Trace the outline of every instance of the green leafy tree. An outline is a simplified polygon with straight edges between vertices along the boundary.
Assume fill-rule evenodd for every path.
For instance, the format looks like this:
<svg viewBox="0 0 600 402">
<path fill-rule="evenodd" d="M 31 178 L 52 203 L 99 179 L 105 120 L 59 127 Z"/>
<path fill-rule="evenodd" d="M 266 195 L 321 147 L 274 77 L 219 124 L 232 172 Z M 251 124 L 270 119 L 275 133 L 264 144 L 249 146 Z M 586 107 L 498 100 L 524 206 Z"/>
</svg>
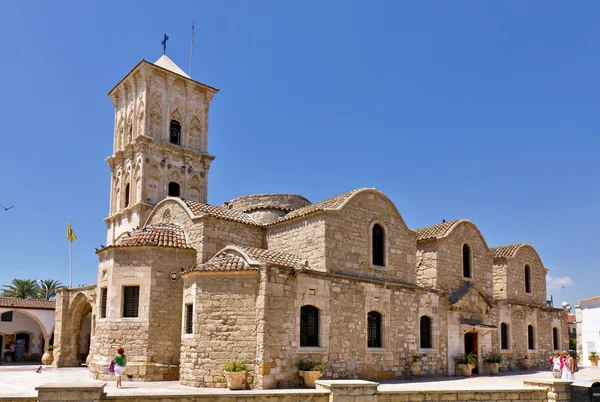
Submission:
<svg viewBox="0 0 600 402">
<path fill-rule="evenodd" d="M 59 289 L 64 287 L 60 281 L 52 279 L 48 279 L 44 280 L 41 280 L 38 282 L 39 286 L 39 293 L 38 298 L 46 300 L 54 300 L 56 296 L 56 291 Z"/>
<path fill-rule="evenodd" d="M 14 297 L 28 299 L 34 299 L 39 297 L 39 290 L 38 281 L 31 279 L 13 279 L 10 285 L 4 285 L 2 290 L 1 295 L 5 297 Z"/>
<path fill-rule="evenodd" d="M 577 343 L 575 339 L 569 339 L 569 349 L 572 350 L 577 350 Z"/>
</svg>

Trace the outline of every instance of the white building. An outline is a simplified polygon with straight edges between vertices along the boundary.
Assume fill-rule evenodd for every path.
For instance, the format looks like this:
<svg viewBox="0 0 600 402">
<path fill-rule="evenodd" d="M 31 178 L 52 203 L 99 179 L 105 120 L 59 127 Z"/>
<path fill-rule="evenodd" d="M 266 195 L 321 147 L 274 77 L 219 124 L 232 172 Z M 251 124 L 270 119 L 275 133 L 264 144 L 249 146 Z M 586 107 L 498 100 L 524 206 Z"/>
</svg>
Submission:
<svg viewBox="0 0 600 402">
<path fill-rule="evenodd" d="M 575 307 L 576 312 L 577 334 L 577 347 L 580 358 L 580 365 L 587 366 L 592 366 L 588 358 L 590 352 L 595 351 L 600 352 L 600 295 L 588 298 L 577 300 L 580 304 Z"/>
<path fill-rule="evenodd" d="M 43 353 L 44 346 L 49 345 L 53 336 L 55 319 L 55 301 L 31 299 L 26 299 L 6 297 L 0 297 L 0 349 L 2 352 L 1 358 L 4 360 L 11 343 L 18 345 L 21 351 L 23 361 L 38 360 Z"/>
</svg>

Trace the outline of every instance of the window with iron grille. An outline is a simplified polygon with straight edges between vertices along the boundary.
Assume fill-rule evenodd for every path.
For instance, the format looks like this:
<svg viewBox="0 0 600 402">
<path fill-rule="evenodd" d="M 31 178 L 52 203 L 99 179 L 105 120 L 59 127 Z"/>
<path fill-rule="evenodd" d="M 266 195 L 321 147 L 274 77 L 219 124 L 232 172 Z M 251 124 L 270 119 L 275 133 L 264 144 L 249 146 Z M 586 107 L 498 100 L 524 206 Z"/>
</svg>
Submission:
<svg viewBox="0 0 600 402">
<path fill-rule="evenodd" d="M 319 347 L 319 309 L 311 305 L 301 306 L 300 334 L 300 346 L 308 346 Z"/>
<path fill-rule="evenodd" d="M 420 348 L 432 348 L 431 318 L 427 316 L 422 316 L 420 319 Z"/>
<path fill-rule="evenodd" d="M 185 318 L 185 333 L 188 334 L 192 334 L 193 332 L 193 304 L 188 304 L 186 305 Z"/>
<path fill-rule="evenodd" d="M 552 330 L 553 340 L 553 348 L 554 350 L 558 350 L 559 348 L 559 333 L 557 328 L 555 326 Z"/>
<path fill-rule="evenodd" d="M 13 318 L 13 312 L 11 311 L 3 313 L 2 312 L 0 319 L 1 322 L 12 322 Z"/>
<path fill-rule="evenodd" d="M 528 327 L 528 349 L 531 350 L 535 349 L 534 334 L 534 327 L 530 325 Z"/>
<path fill-rule="evenodd" d="M 385 235 L 383 227 L 379 224 L 375 224 L 372 229 L 372 264 L 378 266 L 385 266 Z"/>
<path fill-rule="evenodd" d="M 374 311 L 368 312 L 368 347 L 375 347 L 379 348 L 382 347 L 382 317 L 380 313 Z"/>
<path fill-rule="evenodd" d="M 123 292 L 123 296 L 124 300 L 123 305 L 123 317 L 138 317 L 139 299 L 139 286 L 125 286 Z"/>
<path fill-rule="evenodd" d="M 463 277 L 466 278 L 471 278 L 472 276 L 471 261 L 471 249 L 467 244 L 463 244 Z"/>
<path fill-rule="evenodd" d="M 107 312 L 107 289 L 108 288 L 105 287 L 101 288 L 101 307 L 100 318 L 106 318 Z"/>
<path fill-rule="evenodd" d="M 506 350 L 510 349 L 509 348 L 509 327 L 506 323 L 502 323 L 501 326 L 501 349 Z"/>
<path fill-rule="evenodd" d="M 531 270 L 528 264 L 525 267 L 525 292 L 527 293 L 531 293 Z"/>
</svg>

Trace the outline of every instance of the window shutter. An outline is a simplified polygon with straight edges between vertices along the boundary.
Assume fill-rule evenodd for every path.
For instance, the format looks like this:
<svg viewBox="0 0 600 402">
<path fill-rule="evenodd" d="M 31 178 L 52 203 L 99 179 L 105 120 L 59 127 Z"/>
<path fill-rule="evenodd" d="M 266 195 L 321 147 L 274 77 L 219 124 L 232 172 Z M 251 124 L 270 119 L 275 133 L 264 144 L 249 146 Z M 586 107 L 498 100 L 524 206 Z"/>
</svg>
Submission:
<svg viewBox="0 0 600 402">
<path fill-rule="evenodd" d="M 124 298 L 123 313 L 123 317 L 138 317 L 139 299 L 139 286 L 124 286 Z"/>
</svg>

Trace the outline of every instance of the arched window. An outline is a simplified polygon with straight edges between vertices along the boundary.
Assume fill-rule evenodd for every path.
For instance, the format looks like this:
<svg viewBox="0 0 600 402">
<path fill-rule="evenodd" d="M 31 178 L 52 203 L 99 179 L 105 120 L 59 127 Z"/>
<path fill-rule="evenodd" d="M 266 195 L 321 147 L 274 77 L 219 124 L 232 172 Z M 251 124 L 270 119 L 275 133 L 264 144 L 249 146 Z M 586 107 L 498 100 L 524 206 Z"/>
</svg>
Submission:
<svg viewBox="0 0 600 402">
<path fill-rule="evenodd" d="M 502 322 L 501 327 L 501 349 L 506 350 L 510 349 L 509 342 L 509 328 L 508 324 Z"/>
<path fill-rule="evenodd" d="M 372 264 L 378 266 L 385 266 L 385 235 L 383 227 L 379 224 L 375 224 L 372 229 Z"/>
<path fill-rule="evenodd" d="M 421 316 L 420 321 L 420 348 L 432 348 L 432 339 L 431 322 L 431 318 L 427 316 Z"/>
<path fill-rule="evenodd" d="M 559 350 L 559 333 L 558 329 L 559 328 L 553 327 L 552 331 L 553 341 L 553 349 L 555 350 Z"/>
<path fill-rule="evenodd" d="M 530 350 L 534 350 L 535 348 L 535 342 L 534 338 L 535 332 L 534 327 L 531 325 L 529 325 L 528 328 L 528 349 Z"/>
<path fill-rule="evenodd" d="M 127 208 L 129 206 L 130 202 L 130 184 L 128 183 L 125 188 L 125 208 Z"/>
<path fill-rule="evenodd" d="M 531 269 L 529 265 L 526 265 L 525 268 L 525 292 L 527 293 L 531 293 Z"/>
<path fill-rule="evenodd" d="M 180 195 L 180 186 L 179 184 L 174 182 L 170 182 L 168 185 L 168 196 L 175 197 L 179 197 Z"/>
<path fill-rule="evenodd" d="M 319 347 L 319 309 L 310 305 L 301 306 L 300 329 L 300 346 L 308 346 Z"/>
<path fill-rule="evenodd" d="M 464 244 L 463 247 L 463 277 L 466 278 L 471 278 L 472 276 L 471 261 L 471 249 L 468 244 Z"/>
<path fill-rule="evenodd" d="M 382 318 L 381 314 L 375 311 L 368 312 L 368 347 L 382 347 Z"/>
<path fill-rule="evenodd" d="M 180 145 L 181 130 L 181 126 L 179 122 L 175 120 L 171 120 L 170 125 L 170 143 L 177 145 Z"/>
</svg>

